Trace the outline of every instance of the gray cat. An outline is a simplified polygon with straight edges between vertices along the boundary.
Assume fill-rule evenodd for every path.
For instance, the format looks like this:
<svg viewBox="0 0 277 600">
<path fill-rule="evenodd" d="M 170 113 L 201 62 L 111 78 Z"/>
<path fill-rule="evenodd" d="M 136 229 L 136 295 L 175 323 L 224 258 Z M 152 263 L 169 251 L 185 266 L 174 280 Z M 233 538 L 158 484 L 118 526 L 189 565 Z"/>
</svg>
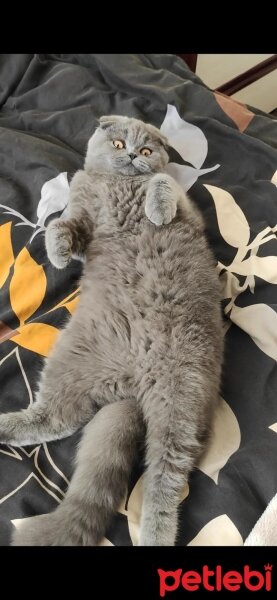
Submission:
<svg viewBox="0 0 277 600">
<path fill-rule="evenodd" d="M 98 544 L 125 493 L 130 472 L 142 441 L 146 440 L 145 457 L 147 467 L 144 479 L 144 492 L 139 545 L 174 545 L 176 537 L 179 498 L 190 473 L 206 445 L 213 412 L 218 400 L 223 344 L 219 288 L 212 255 L 206 241 L 201 216 L 176 182 L 164 172 L 168 161 L 167 142 L 156 127 L 128 117 L 111 116 L 100 118 L 100 125 L 90 139 L 84 169 L 75 174 L 70 187 L 70 219 L 54 219 L 46 230 L 46 248 L 51 263 L 58 269 L 66 267 L 74 254 L 85 255 L 80 300 L 75 313 L 64 329 L 48 358 L 41 376 L 36 402 L 25 410 L 0 415 L 0 442 L 14 446 L 44 442 L 68 436 L 87 423 L 77 455 L 76 469 L 64 500 L 52 514 L 35 517 L 14 533 L 13 543 L 17 545 L 93 545 Z"/>
</svg>

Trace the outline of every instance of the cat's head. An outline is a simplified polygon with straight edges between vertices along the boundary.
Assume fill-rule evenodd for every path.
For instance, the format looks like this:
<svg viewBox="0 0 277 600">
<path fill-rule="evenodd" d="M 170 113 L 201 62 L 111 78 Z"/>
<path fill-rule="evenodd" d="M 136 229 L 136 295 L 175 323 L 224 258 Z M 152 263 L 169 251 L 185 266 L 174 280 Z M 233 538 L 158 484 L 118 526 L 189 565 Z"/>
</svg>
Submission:
<svg viewBox="0 0 277 600">
<path fill-rule="evenodd" d="M 89 140 L 85 164 L 85 169 L 93 169 L 97 171 L 122 174 L 130 176 L 148 174 L 163 171 L 169 159 L 167 152 L 167 141 L 158 128 L 134 118 L 130 118 L 122 116 L 102 116 L 99 121 L 99 126 Z"/>
</svg>

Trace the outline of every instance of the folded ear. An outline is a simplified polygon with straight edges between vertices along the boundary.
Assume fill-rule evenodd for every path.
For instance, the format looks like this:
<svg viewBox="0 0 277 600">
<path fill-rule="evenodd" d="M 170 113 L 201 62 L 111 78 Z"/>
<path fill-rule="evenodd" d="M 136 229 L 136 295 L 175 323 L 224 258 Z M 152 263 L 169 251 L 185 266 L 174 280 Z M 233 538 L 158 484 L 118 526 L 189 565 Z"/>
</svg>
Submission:
<svg viewBox="0 0 277 600">
<path fill-rule="evenodd" d="M 147 126 L 149 130 L 152 134 L 153 135 L 158 138 L 161 143 L 165 148 L 167 151 L 169 147 L 169 143 L 167 138 L 161 133 L 159 129 L 151 124 L 147 124 Z"/>
<path fill-rule="evenodd" d="M 126 120 L 126 117 L 114 115 L 110 115 L 108 116 L 104 116 L 100 117 L 99 122 L 100 127 L 101 129 L 105 129 L 115 124 L 123 121 Z"/>
</svg>

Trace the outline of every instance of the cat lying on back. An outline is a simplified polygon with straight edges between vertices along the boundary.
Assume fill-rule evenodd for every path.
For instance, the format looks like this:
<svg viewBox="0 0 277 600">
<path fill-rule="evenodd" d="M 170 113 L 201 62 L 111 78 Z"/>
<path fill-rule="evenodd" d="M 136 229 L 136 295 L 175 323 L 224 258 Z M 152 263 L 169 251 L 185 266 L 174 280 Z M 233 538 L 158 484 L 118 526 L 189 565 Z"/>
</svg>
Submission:
<svg viewBox="0 0 277 600">
<path fill-rule="evenodd" d="M 89 141 L 84 169 L 75 174 L 70 187 L 70 219 L 54 219 L 46 230 L 46 246 L 49 259 L 56 268 L 65 268 L 75 253 L 85 256 L 80 299 L 75 313 L 62 332 L 47 360 L 41 376 L 36 402 L 25 410 L 0 415 L 0 442 L 16 446 L 34 444 L 67 437 L 86 424 L 76 459 L 76 469 L 63 502 L 52 514 L 35 517 L 14 533 L 13 543 L 21 545 L 94 545 L 99 543 L 114 513 L 125 495 L 129 475 L 140 444 L 145 440 L 146 467 L 139 545 L 173 545 L 176 539 L 179 498 L 190 473 L 206 445 L 211 421 L 218 398 L 223 346 L 219 288 L 212 255 L 205 238 L 201 216 L 176 182 L 164 172 L 168 160 L 167 141 L 155 127 L 132 118 L 111 116 L 101 118 L 99 126 Z"/>
</svg>

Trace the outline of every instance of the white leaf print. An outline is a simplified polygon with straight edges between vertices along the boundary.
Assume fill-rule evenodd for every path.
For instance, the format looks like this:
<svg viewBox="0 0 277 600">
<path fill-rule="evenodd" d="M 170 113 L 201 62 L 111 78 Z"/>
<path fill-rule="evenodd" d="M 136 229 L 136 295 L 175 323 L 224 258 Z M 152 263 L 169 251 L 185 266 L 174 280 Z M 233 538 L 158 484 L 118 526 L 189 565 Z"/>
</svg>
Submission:
<svg viewBox="0 0 277 600">
<path fill-rule="evenodd" d="M 275 311 L 266 304 L 260 303 L 241 308 L 234 305 L 230 314 L 230 318 L 234 323 L 248 334 L 250 335 L 256 345 L 266 354 L 275 360 L 277 360 L 277 315 Z"/>
<path fill-rule="evenodd" d="M 219 229 L 225 241 L 230 245 L 236 248 L 247 245 L 250 237 L 250 231 L 248 223 L 243 212 L 230 193 L 225 190 L 215 186 L 204 184 L 206 188 L 210 193 L 214 201 L 216 210 Z"/>
<path fill-rule="evenodd" d="M 195 168 L 200 168 L 204 162 L 206 158 L 208 150 L 208 145 L 207 140 L 203 132 L 196 126 L 187 122 L 180 117 L 175 106 L 169 104 L 167 107 L 167 112 L 164 120 L 160 128 L 161 132 L 167 137 L 170 145 L 177 150 L 177 151 L 185 161 L 191 163 Z"/>
<path fill-rule="evenodd" d="M 217 485 L 219 473 L 227 462 L 232 454 L 238 450 L 241 440 L 240 428 L 236 417 L 230 407 L 225 400 L 221 398 L 214 417 L 213 426 L 213 432 L 210 445 L 197 466 L 197 468 L 213 479 Z"/>
<path fill-rule="evenodd" d="M 51 456 L 46 442 L 42 444 L 42 445 L 47 459 L 50 464 L 59 475 L 63 478 L 67 485 L 70 483 L 68 479 L 56 464 Z"/>
<path fill-rule="evenodd" d="M 9 449 L 7 450 L 3 450 L 1 445 L 0 453 L 11 457 L 18 460 L 22 461 L 22 456 L 11 446 L 7 446 L 5 447 Z"/>
<path fill-rule="evenodd" d="M 14 526 L 15 528 L 20 530 L 22 524 L 26 524 L 30 523 L 31 525 L 32 519 L 35 517 L 25 517 L 27 518 L 15 519 L 11 520 L 11 522 Z M 99 544 L 99 546 L 113 546 L 113 544 L 105 537 L 104 536 Z"/>
<path fill-rule="evenodd" d="M 69 200 L 69 186 L 66 172 L 62 172 L 56 177 L 46 182 L 43 186 L 41 192 L 41 198 L 38 205 L 37 210 L 38 221 L 37 226 L 44 227 L 45 221 L 49 215 L 65 209 Z"/>
<path fill-rule="evenodd" d="M 4 445 L 0 446 L 0 455 L 2 454 L 11 457 L 9 459 L 24 462 L 28 458 L 33 460 L 33 470 L 24 481 L 19 483 L 18 486 L 10 490 L 5 496 L 0 498 L 0 505 L 16 493 L 33 479 L 37 481 L 42 489 L 60 503 L 65 494 L 62 489 L 43 472 L 40 466 L 43 462 L 39 460 L 39 456 L 44 455 L 48 462 L 47 469 L 47 474 L 51 473 L 49 466 L 65 481 L 68 486 L 69 482 L 63 473 L 55 463 L 50 454 L 46 443 L 29 449 L 19 447 L 15 449 L 9 446 Z M 7 364 L 15 358 L 22 376 L 28 395 L 27 405 L 32 405 L 34 400 L 31 387 L 22 363 L 18 346 L 16 346 L 11 352 L 1 359 L 0 364 L 0 373 L 1 367 L 7 360 Z M 11 472 L 14 472 L 14 468 L 11 462 Z M 28 468 L 32 463 L 28 460 Z M 14 369 L 14 364 L 9 368 Z M 23 389 L 21 385 L 22 392 Z"/>
<path fill-rule="evenodd" d="M 40 487 L 50 495 L 59 503 L 61 503 L 61 498 L 60 498 L 50 489 L 47 486 L 44 481 L 33 472 L 28 475 L 26 479 L 9 493 L 5 496 L 0 499 L 0 504 L 1 504 L 8 500 L 8 499 L 14 495 L 31 481 L 34 480 L 38 483 Z M 26 490 L 26 496 L 28 496 L 28 492 Z"/>
<path fill-rule="evenodd" d="M 21 221 L 20 222 L 15 224 L 15 226 L 24 226 L 26 225 L 35 228 L 36 226 L 34 223 L 30 222 L 27 218 L 17 211 L 16 210 L 5 205 L 0 204 L 0 208 L 4 209 L 4 214 L 7 214 L 19 219 Z"/>
<path fill-rule="evenodd" d="M 270 426 L 269 425 L 269 429 L 270 429 L 277 433 L 277 422 L 275 423 Z"/>
<path fill-rule="evenodd" d="M 141 476 L 136 483 L 131 493 L 128 501 L 127 512 L 127 516 L 128 522 L 129 532 L 133 545 L 137 545 L 139 537 L 139 528 L 141 515 L 143 494 L 143 476 Z"/>
<path fill-rule="evenodd" d="M 215 170 L 220 166 L 218 164 L 213 167 L 205 169 L 195 169 L 189 166 L 185 165 L 180 165 L 173 162 L 169 162 L 166 168 L 167 173 L 171 175 L 180 185 L 184 190 L 184 191 L 188 191 L 197 180 L 199 176 L 200 176 Z"/>
<path fill-rule="evenodd" d="M 273 284 L 277 284 L 277 256 L 272 256 L 260 257 L 252 254 L 249 258 L 239 263 L 234 261 L 231 266 L 232 270 L 233 271 L 238 274 L 247 276 L 250 275 L 254 276 L 255 275 Z"/>
<path fill-rule="evenodd" d="M 179 501 L 180 503 L 184 501 L 188 496 L 189 494 L 189 486 L 188 482 L 185 482 L 183 489 L 180 495 Z"/>
<path fill-rule="evenodd" d="M 277 185 L 277 170 L 276 170 L 273 175 L 271 179 L 271 181 L 276 187 Z"/>
<path fill-rule="evenodd" d="M 114 546 L 110 540 L 109 540 L 105 537 L 104 537 L 99 544 L 99 546 L 107 546 L 111 547 L 111 546 L 113 547 Z"/>
<path fill-rule="evenodd" d="M 42 445 L 40 445 L 33 449 L 29 452 L 24 448 L 21 449 L 22 453 L 24 453 L 27 457 L 31 458 L 32 457 L 33 459 L 35 468 L 44 484 L 45 486 L 45 483 L 52 487 L 56 490 L 58 490 L 59 494 L 64 498 L 65 494 L 62 489 L 58 486 L 45 475 L 42 471 L 39 466 L 38 460 L 39 454 L 41 454 L 42 449 Z M 53 466 L 56 467 L 56 465 Z"/>
<path fill-rule="evenodd" d="M 14 495 L 31 481 L 35 480 L 44 491 L 55 499 L 59 504 L 65 496 L 65 493 L 60 486 L 55 483 L 49 476 L 49 463 L 45 474 L 39 464 L 43 464 L 42 457 L 45 458 L 43 451 L 45 445 L 39 445 L 33 448 L 29 451 L 25 448 L 18 447 L 16 452 L 14 451 L 8 446 L 10 451 L 0 450 L 0 453 L 7 455 L 12 459 L 23 461 L 25 463 L 25 467 L 32 470 L 27 477 L 23 481 L 19 482 L 17 486 L 12 488 L 6 495 L 0 498 L 0 504 L 3 503 Z M 53 466 L 56 472 L 61 473 L 61 474 L 65 480 L 65 476 L 60 471 L 53 461 L 51 461 L 51 466 Z M 11 462 L 11 471 L 14 475 L 14 466 Z M 28 492 L 26 488 L 25 493 L 28 497 Z M 26 461 L 26 456 L 28 460 Z"/>
<path fill-rule="evenodd" d="M 13 349 L 10 353 L 5 356 L 0 361 L 0 367 L 7 360 L 14 355 L 15 355 L 17 362 L 23 378 L 25 385 L 26 386 L 29 398 L 29 405 L 33 404 L 33 397 L 31 388 L 25 371 L 23 367 L 18 346 L 17 347 Z"/>
<path fill-rule="evenodd" d="M 222 294 L 222 299 L 232 298 L 233 296 L 237 296 L 241 292 L 241 288 L 240 283 L 237 277 L 232 273 L 228 271 L 226 271 L 220 275 L 220 279 L 219 280 L 222 287 L 221 296 Z M 219 264 L 217 268 L 218 271 L 222 270 L 221 269 L 221 265 Z"/>
<path fill-rule="evenodd" d="M 189 543 L 188 546 L 243 546 L 243 540 L 241 535 L 237 528 L 229 517 L 225 513 L 209 521 Z"/>
<path fill-rule="evenodd" d="M 256 235 L 256 236 L 248 246 L 248 249 L 258 248 L 261 245 L 272 239 L 276 239 L 277 224 L 276 226 L 272 228 L 268 226 Z M 270 233 L 270 235 L 266 234 Z"/>
</svg>

